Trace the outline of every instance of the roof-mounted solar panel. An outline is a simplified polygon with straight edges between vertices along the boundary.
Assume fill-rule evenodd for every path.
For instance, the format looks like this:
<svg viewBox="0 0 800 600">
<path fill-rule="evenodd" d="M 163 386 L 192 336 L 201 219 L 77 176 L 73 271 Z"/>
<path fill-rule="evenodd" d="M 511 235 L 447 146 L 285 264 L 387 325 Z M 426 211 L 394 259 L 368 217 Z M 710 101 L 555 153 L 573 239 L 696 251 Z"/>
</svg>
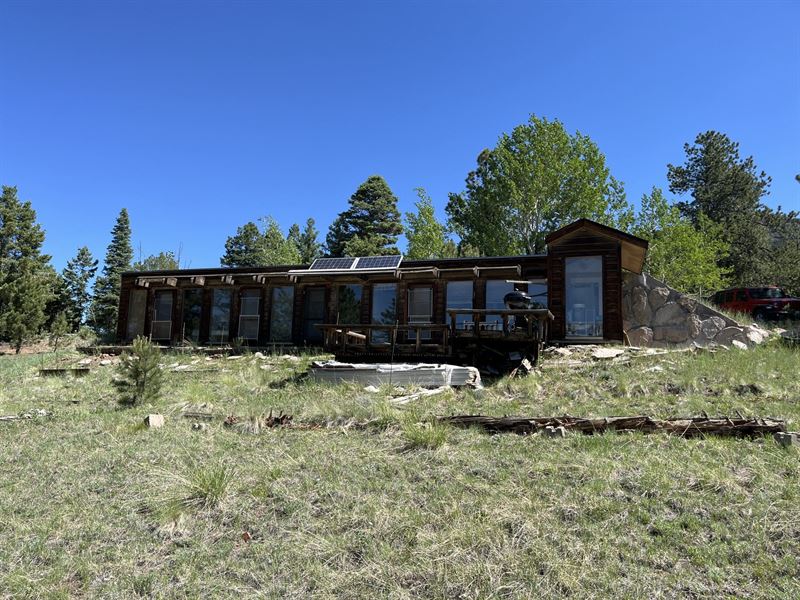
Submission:
<svg viewBox="0 0 800 600">
<path fill-rule="evenodd" d="M 354 267 L 355 270 L 378 269 L 393 269 L 398 268 L 403 257 L 400 255 L 390 255 L 386 256 L 381 256 L 359 257 Z"/>
<path fill-rule="evenodd" d="M 319 258 L 314 261 L 308 270 L 347 270 L 352 268 L 356 260 L 356 258 L 346 257 L 344 258 Z"/>
</svg>

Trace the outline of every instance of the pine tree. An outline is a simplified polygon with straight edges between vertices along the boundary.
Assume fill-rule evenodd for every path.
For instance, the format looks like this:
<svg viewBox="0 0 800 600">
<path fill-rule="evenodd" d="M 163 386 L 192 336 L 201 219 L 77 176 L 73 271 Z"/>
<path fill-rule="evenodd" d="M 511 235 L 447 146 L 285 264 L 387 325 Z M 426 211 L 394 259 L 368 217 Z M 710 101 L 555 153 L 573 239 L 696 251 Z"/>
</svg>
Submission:
<svg viewBox="0 0 800 600">
<path fill-rule="evenodd" d="M 381 176 L 373 175 L 361 184 L 349 201 L 349 208 L 338 216 L 331 226 L 326 241 L 328 253 L 332 256 L 384 255 L 400 253 L 396 246 L 397 238 L 403 231 L 397 204 L 397 198 L 392 192 L 385 180 Z"/>
<path fill-rule="evenodd" d="M 62 273 L 65 301 L 64 313 L 71 331 L 77 331 L 83 323 L 88 309 L 90 300 L 89 283 L 96 273 L 98 265 L 98 260 L 94 259 L 87 246 L 82 246 L 78 251 L 75 257 L 69 261 Z"/>
<path fill-rule="evenodd" d="M 98 333 L 110 338 L 115 333 L 120 294 L 121 274 L 130 269 L 133 256 L 133 251 L 131 245 L 131 233 L 129 217 L 126 209 L 122 208 L 112 231 L 112 239 L 107 250 L 102 273 L 95 281 L 91 312 L 90 322 Z"/>
<path fill-rule="evenodd" d="M 36 222 L 36 214 L 30 203 L 18 201 L 16 187 L 3 186 L 0 198 L 0 336 L 11 342 L 18 354 L 24 342 L 40 332 L 46 320 L 45 308 L 53 293 L 51 274 L 48 270 L 50 257 L 41 253 L 45 235 L 43 230 Z"/>
<path fill-rule="evenodd" d="M 57 353 L 60 342 L 70 331 L 70 325 L 67 317 L 64 312 L 59 312 L 54 319 L 50 329 L 50 339 L 52 350 Z"/>
<path fill-rule="evenodd" d="M 304 230 L 300 233 L 297 241 L 297 245 L 300 255 L 301 262 L 305 264 L 310 264 L 317 258 L 321 256 L 322 250 L 322 245 L 318 240 L 319 234 L 315 226 L 315 219 L 309 218 L 306 223 Z"/>
<path fill-rule="evenodd" d="M 264 239 L 256 224 L 252 222 L 248 222 L 243 226 L 238 228 L 236 234 L 228 238 L 225 244 L 225 253 L 220 261 L 222 266 L 231 267 L 252 267 L 264 265 Z"/>
<path fill-rule="evenodd" d="M 160 348 L 142 336 L 138 336 L 133 342 L 131 352 L 124 355 L 117 369 L 117 377 L 113 382 L 120 394 L 119 403 L 128 407 L 147 402 L 152 402 L 158 399 L 163 381 L 163 372 L 159 365 L 161 355 Z"/>
<path fill-rule="evenodd" d="M 171 251 L 162 252 L 156 255 L 151 255 L 134 263 L 132 267 L 132 271 L 147 271 L 170 270 L 176 270 L 180 268 L 178 257 Z"/>
</svg>

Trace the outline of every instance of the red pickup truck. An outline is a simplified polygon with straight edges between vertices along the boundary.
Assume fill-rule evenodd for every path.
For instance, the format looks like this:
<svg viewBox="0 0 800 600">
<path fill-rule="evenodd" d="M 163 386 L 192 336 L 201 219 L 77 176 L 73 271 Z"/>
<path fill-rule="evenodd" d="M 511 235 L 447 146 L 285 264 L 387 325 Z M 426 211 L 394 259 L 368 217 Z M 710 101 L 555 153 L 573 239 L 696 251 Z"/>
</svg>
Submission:
<svg viewBox="0 0 800 600">
<path fill-rule="evenodd" d="M 800 318 L 800 298 L 789 296 L 783 289 L 773 286 L 763 287 L 733 288 L 721 291 L 714 294 L 711 299 L 715 304 L 729 311 L 751 314 L 756 320 L 772 320 L 795 319 Z"/>
</svg>

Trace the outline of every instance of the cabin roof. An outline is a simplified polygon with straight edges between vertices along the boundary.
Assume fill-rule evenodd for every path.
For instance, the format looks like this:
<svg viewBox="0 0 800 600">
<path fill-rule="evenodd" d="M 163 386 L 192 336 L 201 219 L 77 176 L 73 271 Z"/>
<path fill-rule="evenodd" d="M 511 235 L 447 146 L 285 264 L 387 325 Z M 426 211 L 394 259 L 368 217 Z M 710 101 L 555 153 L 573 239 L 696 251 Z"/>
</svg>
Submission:
<svg viewBox="0 0 800 600">
<path fill-rule="evenodd" d="M 620 243 L 622 252 L 621 260 L 623 269 L 641 274 L 649 244 L 647 240 L 594 221 L 582 218 L 552 233 L 545 238 L 546 243 L 551 246 L 567 242 L 571 238 L 581 233 L 587 232 L 616 240 Z"/>
</svg>

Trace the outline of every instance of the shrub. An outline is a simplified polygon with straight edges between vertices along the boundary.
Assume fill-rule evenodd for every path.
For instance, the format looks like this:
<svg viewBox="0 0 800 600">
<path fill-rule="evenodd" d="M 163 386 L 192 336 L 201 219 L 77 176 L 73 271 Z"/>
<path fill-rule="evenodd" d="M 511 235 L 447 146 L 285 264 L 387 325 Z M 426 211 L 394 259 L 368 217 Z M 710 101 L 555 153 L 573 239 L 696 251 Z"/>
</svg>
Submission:
<svg viewBox="0 0 800 600">
<path fill-rule="evenodd" d="M 160 348 L 143 337 L 139 336 L 134 340 L 131 351 L 123 355 L 117 371 L 118 378 L 113 382 L 120 394 L 119 403 L 128 406 L 155 401 L 159 396 L 163 381 L 163 373 L 159 366 L 161 353 Z"/>
</svg>

